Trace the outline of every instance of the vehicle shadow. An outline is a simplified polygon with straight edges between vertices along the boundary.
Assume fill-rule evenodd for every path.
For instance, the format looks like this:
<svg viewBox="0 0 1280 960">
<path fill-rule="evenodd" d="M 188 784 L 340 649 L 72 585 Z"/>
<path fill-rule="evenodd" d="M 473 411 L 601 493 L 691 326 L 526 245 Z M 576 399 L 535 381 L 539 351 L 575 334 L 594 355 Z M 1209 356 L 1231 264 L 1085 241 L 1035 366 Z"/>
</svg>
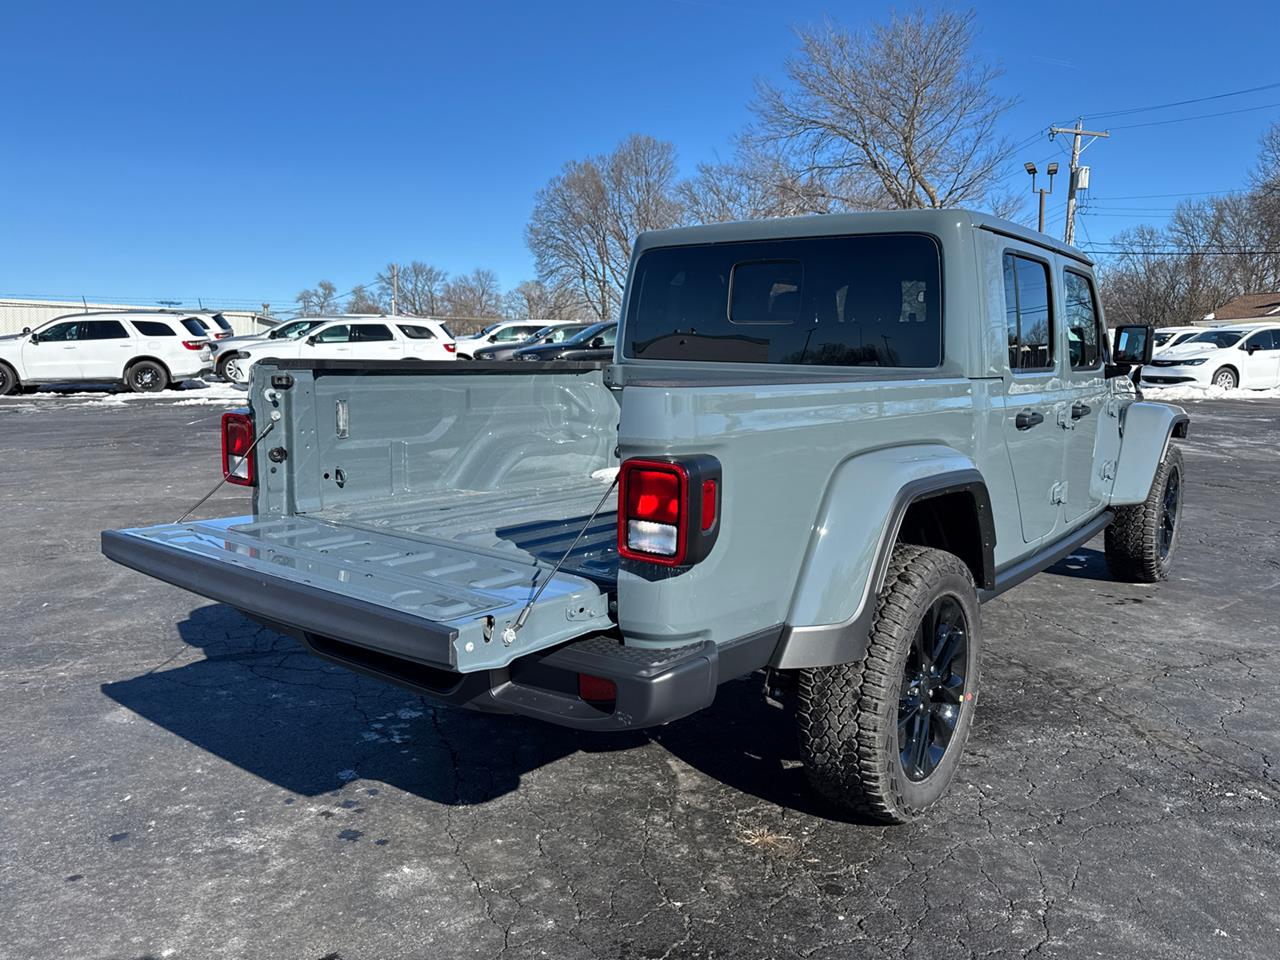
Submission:
<svg viewBox="0 0 1280 960">
<path fill-rule="evenodd" d="M 575 752 L 604 752 L 634 748 L 649 741 L 645 733 L 590 734 L 521 718 L 484 714 L 440 705 L 407 691 L 325 663 L 305 652 L 299 642 L 258 625 L 228 606 L 214 605 L 196 609 L 177 626 L 184 641 L 204 651 L 204 658 L 101 686 L 104 694 L 127 709 L 225 761 L 296 794 L 315 797 L 335 790 L 354 777 L 382 782 L 445 805 L 483 803 L 517 789 L 524 774 Z"/>
<path fill-rule="evenodd" d="M 1047 569 L 1046 573 L 1062 576 L 1102 581 L 1110 581 L 1114 579 L 1108 571 L 1104 553 L 1099 550 L 1083 547 L 1079 547 L 1066 557 Z"/>
<path fill-rule="evenodd" d="M 827 819 L 844 819 L 809 789 L 799 759 L 792 716 L 764 699 L 759 674 L 723 684 L 713 705 L 694 716 L 652 730 L 606 734 L 573 730 L 525 718 L 486 714 L 438 704 L 403 689 L 333 666 L 306 653 L 298 642 L 260 626 L 224 604 L 197 608 L 177 626 L 183 641 L 204 652 L 203 658 L 102 685 L 103 693 L 121 706 L 229 763 L 297 795 L 315 797 L 338 790 L 349 780 L 379 781 L 444 805 L 482 804 L 519 788 L 523 775 L 576 752 L 601 753 L 632 750 L 652 742 L 711 779 L 765 801 Z"/>
</svg>

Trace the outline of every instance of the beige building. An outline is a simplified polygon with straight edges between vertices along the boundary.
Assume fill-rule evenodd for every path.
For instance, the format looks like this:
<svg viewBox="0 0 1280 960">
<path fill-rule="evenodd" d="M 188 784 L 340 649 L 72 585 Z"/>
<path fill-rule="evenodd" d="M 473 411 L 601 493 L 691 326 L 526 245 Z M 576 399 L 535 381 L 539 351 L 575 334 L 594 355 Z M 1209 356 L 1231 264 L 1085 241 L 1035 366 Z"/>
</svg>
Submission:
<svg viewBox="0 0 1280 960">
<path fill-rule="evenodd" d="M 27 299 L 0 299 L 0 335 L 19 333 L 26 327 L 35 328 L 55 318 L 72 314 L 95 311 L 153 311 L 182 312 L 182 308 L 163 308 L 156 305 L 135 305 L 116 303 L 109 304 L 77 301 L 58 301 Z M 254 311 L 220 310 L 214 308 L 192 309 L 191 314 L 204 314 L 219 312 L 228 320 L 237 335 L 255 333 L 273 324 Z"/>
</svg>

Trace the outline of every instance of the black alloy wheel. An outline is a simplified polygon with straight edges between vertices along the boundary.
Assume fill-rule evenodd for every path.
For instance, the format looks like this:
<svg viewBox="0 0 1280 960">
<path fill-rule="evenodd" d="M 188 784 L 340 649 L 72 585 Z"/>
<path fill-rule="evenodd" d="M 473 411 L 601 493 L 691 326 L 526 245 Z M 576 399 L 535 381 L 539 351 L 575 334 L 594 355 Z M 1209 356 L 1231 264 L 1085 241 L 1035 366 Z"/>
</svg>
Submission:
<svg viewBox="0 0 1280 960">
<path fill-rule="evenodd" d="M 939 596 L 922 619 L 904 665 L 898 708 L 898 742 L 900 763 L 907 778 L 918 782 L 927 779 L 941 762 L 952 740 L 965 696 L 969 628 L 963 608 L 954 596 Z"/>
<path fill-rule="evenodd" d="M 1161 559 L 1167 558 L 1174 542 L 1181 486 L 1180 470 L 1175 467 L 1168 475 L 1161 506 L 1160 524 L 1157 535 L 1159 555 Z"/>
</svg>

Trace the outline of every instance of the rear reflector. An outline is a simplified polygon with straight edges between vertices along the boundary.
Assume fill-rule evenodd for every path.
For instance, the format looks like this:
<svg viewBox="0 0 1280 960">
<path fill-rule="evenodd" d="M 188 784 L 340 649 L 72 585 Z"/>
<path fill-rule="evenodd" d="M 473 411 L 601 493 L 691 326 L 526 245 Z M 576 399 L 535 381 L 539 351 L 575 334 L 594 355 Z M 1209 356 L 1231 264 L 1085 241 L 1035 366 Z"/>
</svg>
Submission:
<svg viewBox="0 0 1280 960">
<path fill-rule="evenodd" d="M 715 524 L 717 515 L 717 480 L 709 479 L 702 482 L 701 514 L 700 530 L 704 533 L 712 529 Z"/>
<path fill-rule="evenodd" d="M 613 680 L 592 675 L 584 674 L 578 674 L 578 681 L 579 697 L 586 702 L 601 704 L 615 702 L 617 696 L 616 685 Z"/>
<path fill-rule="evenodd" d="M 229 412 L 222 415 L 222 466 L 225 479 L 230 483 L 246 486 L 254 486 L 256 479 L 255 458 L 253 447 L 255 436 L 253 420 L 247 413 Z"/>
</svg>

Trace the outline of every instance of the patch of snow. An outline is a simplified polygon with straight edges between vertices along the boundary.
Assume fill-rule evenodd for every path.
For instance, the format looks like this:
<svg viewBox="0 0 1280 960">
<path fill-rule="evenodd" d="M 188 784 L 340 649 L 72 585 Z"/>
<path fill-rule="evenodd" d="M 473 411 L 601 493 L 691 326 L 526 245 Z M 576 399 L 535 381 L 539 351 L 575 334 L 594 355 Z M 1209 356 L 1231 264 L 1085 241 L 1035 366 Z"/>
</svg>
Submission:
<svg viewBox="0 0 1280 960">
<path fill-rule="evenodd" d="M 1149 400 L 1164 401 L 1193 401 L 1215 399 L 1254 400 L 1280 400 L 1280 387 L 1261 390 L 1239 389 L 1227 390 L 1217 386 L 1203 386 L 1191 384 L 1165 386 L 1147 385 L 1142 386 L 1144 397 Z"/>
<path fill-rule="evenodd" d="M 591 474 L 591 478 L 606 483 L 611 483 L 617 475 L 619 471 L 619 467 L 605 468 L 595 471 Z"/>
</svg>

